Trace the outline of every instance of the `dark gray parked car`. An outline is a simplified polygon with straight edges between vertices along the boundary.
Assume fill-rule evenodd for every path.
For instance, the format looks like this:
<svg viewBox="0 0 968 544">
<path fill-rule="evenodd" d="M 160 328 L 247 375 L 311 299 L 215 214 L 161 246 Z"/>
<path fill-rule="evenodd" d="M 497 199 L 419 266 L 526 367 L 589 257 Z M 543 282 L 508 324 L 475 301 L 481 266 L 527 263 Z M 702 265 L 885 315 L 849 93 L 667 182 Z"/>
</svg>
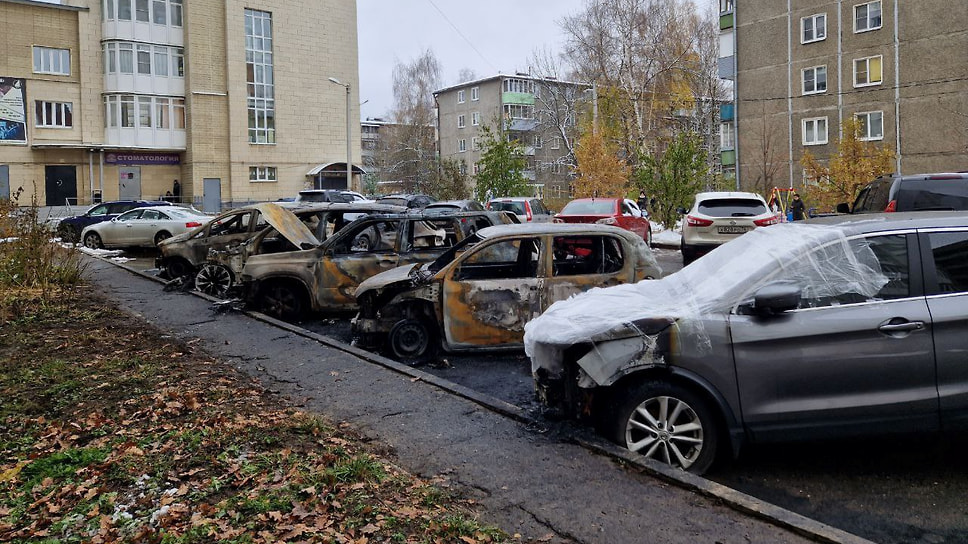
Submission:
<svg viewBox="0 0 968 544">
<path fill-rule="evenodd" d="M 661 280 L 592 291 L 558 303 L 528 325 L 525 340 L 540 397 L 561 416 L 591 417 L 610 438 L 636 452 L 696 472 L 705 471 L 722 452 L 737 454 L 742 443 L 830 438 L 871 434 L 948 430 L 968 427 L 968 216 L 966 212 L 922 212 L 839 217 L 760 228 L 722 246 L 690 266 Z"/>
</svg>

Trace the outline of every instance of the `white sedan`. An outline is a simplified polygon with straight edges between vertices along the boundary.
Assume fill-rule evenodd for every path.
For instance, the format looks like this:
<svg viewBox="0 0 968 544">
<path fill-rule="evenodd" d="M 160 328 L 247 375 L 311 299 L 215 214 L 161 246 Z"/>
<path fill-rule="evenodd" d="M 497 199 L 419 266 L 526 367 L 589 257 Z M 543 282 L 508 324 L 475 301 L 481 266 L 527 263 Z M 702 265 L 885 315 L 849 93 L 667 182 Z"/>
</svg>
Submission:
<svg viewBox="0 0 968 544">
<path fill-rule="evenodd" d="M 83 245 L 91 249 L 99 249 L 107 247 L 152 247 L 164 240 L 173 236 L 190 231 L 205 224 L 210 218 L 198 210 L 168 206 L 138 208 L 124 213 L 110 221 L 95 224 L 87 227 L 82 231 L 81 238 Z"/>
</svg>

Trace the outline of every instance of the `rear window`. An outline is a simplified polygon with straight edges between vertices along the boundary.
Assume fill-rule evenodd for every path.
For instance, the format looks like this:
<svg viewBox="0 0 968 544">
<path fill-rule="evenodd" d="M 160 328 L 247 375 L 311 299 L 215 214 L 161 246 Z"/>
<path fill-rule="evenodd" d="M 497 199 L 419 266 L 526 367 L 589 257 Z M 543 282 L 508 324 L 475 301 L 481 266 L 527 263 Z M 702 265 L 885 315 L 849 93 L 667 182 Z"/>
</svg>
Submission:
<svg viewBox="0 0 968 544">
<path fill-rule="evenodd" d="M 725 198 L 721 199 L 711 199 L 700 202 L 698 209 L 699 213 L 713 217 L 750 217 L 767 213 L 766 205 L 761 201 L 757 199 L 741 198 Z"/>
<path fill-rule="evenodd" d="M 389 197 L 391 198 L 382 198 L 377 201 L 381 204 L 393 205 L 398 206 L 407 207 L 408 203 L 407 199 L 401 198 Z"/>
<path fill-rule="evenodd" d="M 561 215 L 611 215 L 615 213 L 616 209 L 615 202 L 610 200 L 587 200 L 583 201 L 573 201 L 568 203 L 562 210 Z"/>
<path fill-rule="evenodd" d="M 489 209 L 497 211 L 507 211 L 519 215 L 524 215 L 526 214 L 523 201 L 493 201 L 488 204 Z"/>
<path fill-rule="evenodd" d="M 968 210 L 968 180 L 962 179 L 950 179 L 946 180 L 902 181 L 897 197 L 897 211 L 955 210 Z"/>
<path fill-rule="evenodd" d="M 890 199 L 890 189 L 894 179 L 886 179 L 877 181 L 862 189 L 857 198 L 851 213 L 872 213 L 883 212 L 886 208 Z"/>
</svg>

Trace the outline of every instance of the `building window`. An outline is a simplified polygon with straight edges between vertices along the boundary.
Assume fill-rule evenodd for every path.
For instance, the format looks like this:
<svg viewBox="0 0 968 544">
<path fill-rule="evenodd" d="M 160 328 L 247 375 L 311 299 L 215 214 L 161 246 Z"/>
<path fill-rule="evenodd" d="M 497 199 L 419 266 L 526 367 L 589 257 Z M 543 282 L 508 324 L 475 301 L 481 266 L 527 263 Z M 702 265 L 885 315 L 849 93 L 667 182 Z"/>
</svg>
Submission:
<svg viewBox="0 0 968 544">
<path fill-rule="evenodd" d="M 458 123 L 457 121 L 458 128 L 465 128 L 466 124 L 465 115 L 459 115 L 458 118 Z"/>
<path fill-rule="evenodd" d="M 879 29 L 882 25 L 882 19 L 881 0 L 857 5 L 854 6 L 854 32 L 857 33 Z"/>
<path fill-rule="evenodd" d="M 802 72 L 802 86 L 804 95 L 820 93 L 826 92 L 827 88 L 827 71 L 826 66 L 819 66 L 804 69 Z"/>
<path fill-rule="evenodd" d="M 138 74 L 150 75 L 152 73 L 151 68 L 151 46 L 138 44 L 137 49 L 137 54 Z"/>
<path fill-rule="evenodd" d="M 183 27 L 183 0 L 170 0 L 170 22 L 173 27 Z"/>
<path fill-rule="evenodd" d="M 559 137 L 555 137 L 551 139 L 551 149 L 556 150 L 560 149 L 560 139 Z"/>
<path fill-rule="evenodd" d="M 277 167 L 249 167 L 249 176 L 250 182 L 277 182 Z"/>
<path fill-rule="evenodd" d="M 875 85 L 881 84 L 883 79 L 882 66 L 882 56 L 876 56 L 859 59 L 854 60 L 854 86 L 857 87 Z"/>
<path fill-rule="evenodd" d="M 860 123 L 860 139 L 865 141 L 872 140 L 882 140 L 884 135 L 883 132 L 883 111 L 877 111 L 875 112 L 862 112 L 855 115 Z"/>
<path fill-rule="evenodd" d="M 471 142 L 471 149 L 474 151 L 478 151 L 480 148 L 479 137 L 472 137 Z"/>
<path fill-rule="evenodd" d="M 182 130 L 186 129 L 185 102 L 185 98 L 176 98 L 172 100 L 172 113 L 174 124 L 174 128 Z"/>
<path fill-rule="evenodd" d="M 734 0 L 720 0 L 720 13 L 731 13 L 734 8 Z"/>
<path fill-rule="evenodd" d="M 129 43 L 118 43 L 119 67 L 119 72 L 126 74 L 134 74 L 134 49 L 133 44 Z"/>
<path fill-rule="evenodd" d="M 467 174 L 467 165 L 465 161 L 461 160 L 459 164 L 459 172 L 462 176 Z"/>
<path fill-rule="evenodd" d="M 473 112 L 472 115 L 472 125 L 476 126 L 480 125 L 480 113 L 478 112 Z"/>
<path fill-rule="evenodd" d="M 533 94 L 534 88 L 533 81 L 529 80 L 514 78 L 509 78 L 504 80 L 504 92 L 520 93 Z"/>
<path fill-rule="evenodd" d="M 479 87 L 472 87 L 471 90 L 471 101 L 475 101 L 479 100 Z"/>
<path fill-rule="evenodd" d="M 730 150 L 734 149 L 734 139 L 733 122 L 725 122 L 720 124 L 720 148 L 723 150 Z"/>
<path fill-rule="evenodd" d="M 274 91 L 271 13 L 257 10 L 245 9 L 245 31 L 247 80 L 248 136 L 249 143 L 271 144 L 276 142 L 274 116 Z"/>
<path fill-rule="evenodd" d="M 459 139 L 458 142 L 458 152 L 466 152 L 466 139 Z"/>
<path fill-rule="evenodd" d="M 166 98 L 156 98 L 155 101 L 156 106 L 155 127 L 159 129 L 170 129 L 170 99 Z"/>
<path fill-rule="evenodd" d="M 149 0 L 135 0 L 135 17 L 137 21 L 145 22 L 149 22 Z"/>
<path fill-rule="evenodd" d="M 534 105 L 506 104 L 504 106 L 504 110 L 506 119 L 534 119 Z"/>
<path fill-rule="evenodd" d="M 117 73 L 118 69 L 117 60 L 117 43 L 105 43 L 103 47 L 105 59 L 104 60 L 104 65 L 105 73 Z"/>
<path fill-rule="evenodd" d="M 43 128 L 69 128 L 73 126 L 72 111 L 72 103 L 37 101 L 35 102 L 36 116 L 36 126 Z"/>
<path fill-rule="evenodd" d="M 812 145 L 822 145 L 828 143 L 827 117 L 821 117 L 819 118 L 810 118 L 802 120 L 802 133 L 803 145 L 807 146 Z"/>
<path fill-rule="evenodd" d="M 154 70 L 156 76 L 160 76 L 167 77 L 169 73 L 170 56 L 169 55 L 169 48 L 164 46 L 154 46 Z"/>
<path fill-rule="evenodd" d="M 168 7 L 165 0 L 153 0 L 153 9 L 152 14 L 154 23 L 160 25 L 167 25 L 167 15 Z"/>
<path fill-rule="evenodd" d="M 114 8 L 114 0 L 105 0 L 102 7 L 103 11 L 103 18 L 106 20 L 113 20 L 117 17 Z"/>
<path fill-rule="evenodd" d="M 175 77 L 184 77 L 185 70 L 184 57 L 184 48 L 173 48 L 171 49 L 173 69 L 172 75 Z"/>
<path fill-rule="evenodd" d="M 540 149 L 543 147 L 543 143 L 541 135 L 536 134 L 534 137 L 534 146 L 536 149 Z"/>
<path fill-rule="evenodd" d="M 120 119 L 122 128 L 134 128 L 135 124 L 135 100 L 133 95 L 122 95 L 120 98 Z"/>
<path fill-rule="evenodd" d="M 465 91 L 463 90 L 459 90 L 457 94 L 457 99 L 459 104 L 465 102 Z"/>
<path fill-rule="evenodd" d="M 117 0 L 117 20 L 124 20 L 128 21 L 132 20 L 132 13 L 131 0 Z"/>
<path fill-rule="evenodd" d="M 152 128 L 153 124 L 152 119 L 152 112 L 153 108 L 152 103 L 152 97 L 146 96 L 137 96 L 138 114 L 138 121 L 137 126 L 140 128 Z"/>
<path fill-rule="evenodd" d="M 812 16 L 801 18 L 801 43 L 805 44 L 824 40 L 826 37 L 826 18 L 825 14 L 817 14 Z"/>
<path fill-rule="evenodd" d="M 33 46 L 33 72 L 40 74 L 70 75 L 71 71 L 71 66 L 70 51 L 67 49 L 61 49 L 38 46 Z"/>
<path fill-rule="evenodd" d="M 473 171 L 473 175 L 478 175 L 480 171 L 480 167 L 479 163 L 474 162 L 472 170 Z"/>
</svg>

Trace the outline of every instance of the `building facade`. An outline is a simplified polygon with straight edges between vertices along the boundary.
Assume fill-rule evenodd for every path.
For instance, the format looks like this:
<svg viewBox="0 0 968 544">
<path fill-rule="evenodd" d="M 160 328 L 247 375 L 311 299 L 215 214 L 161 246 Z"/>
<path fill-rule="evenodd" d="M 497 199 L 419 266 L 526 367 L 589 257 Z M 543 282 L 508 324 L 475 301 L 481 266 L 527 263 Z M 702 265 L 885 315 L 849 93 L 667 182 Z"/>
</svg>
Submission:
<svg viewBox="0 0 968 544">
<path fill-rule="evenodd" d="M 570 197 L 575 161 L 573 150 L 578 136 L 577 125 L 580 113 L 591 107 L 591 86 L 522 74 L 495 76 L 464 83 L 434 92 L 438 110 L 438 148 L 442 159 L 456 159 L 473 179 L 477 172 L 477 164 L 481 157 L 482 127 L 486 126 L 508 138 L 517 140 L 524 149 L 529 164 L 525 173 L 539 198 L 566 199 Z"/>
<path fill-rule="evenodd" d="M 28 0 L 0 0 L 0 24 L 7 41 L 0 65 L 0 199 L 22 188 L 21 203 L 35 197 L 40 205 L 89 204 L 98 200 L 163 197 L 179 182 L 181 199 L 210 211 L 247 202 L 290 197 L 308 186 L 346 187 L 347 106 L 349 102 L 353 163 L 360 160 L 356 1 L 334 0 L 71 0 L 58 4 Z"/>
<path fill-rule="evenodd" d="M 860 123 L 863 138 L 896 151 L 896 172 L 903 174 L 967 170 L 968 166 L 968 63 L 963 62 L 968 48 L 968 3 L 939 0 L 902 1 L 898 0 L 721 0 L 720 76 L 733 81 L 734 102 L 722 109 L 722 161 L 725 167 L 734 168 L 742 187 L 766 191 L 772 186 L 799 187 L 810 182 L 799 162 L 807 150 L 822 161 L 834 154 L 843 119 L 854 116 Z"/>
</svg>

